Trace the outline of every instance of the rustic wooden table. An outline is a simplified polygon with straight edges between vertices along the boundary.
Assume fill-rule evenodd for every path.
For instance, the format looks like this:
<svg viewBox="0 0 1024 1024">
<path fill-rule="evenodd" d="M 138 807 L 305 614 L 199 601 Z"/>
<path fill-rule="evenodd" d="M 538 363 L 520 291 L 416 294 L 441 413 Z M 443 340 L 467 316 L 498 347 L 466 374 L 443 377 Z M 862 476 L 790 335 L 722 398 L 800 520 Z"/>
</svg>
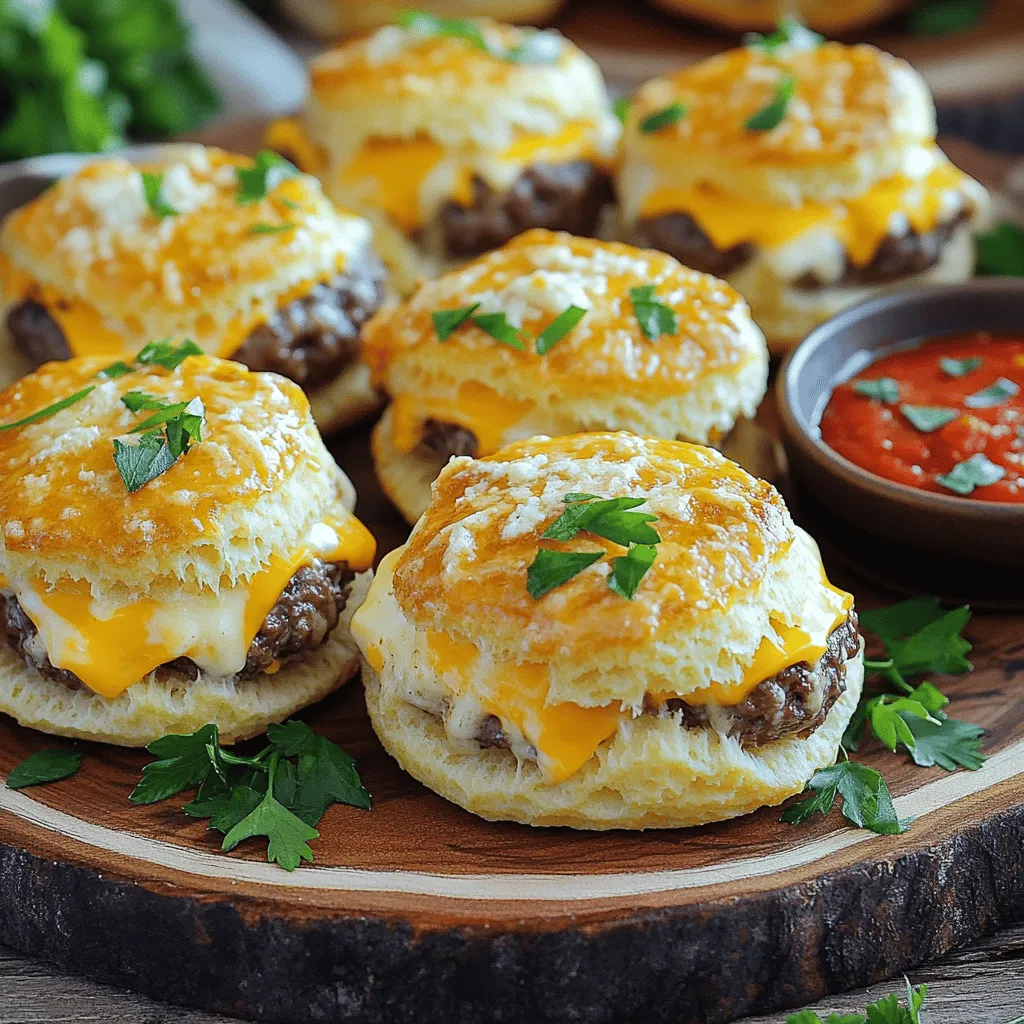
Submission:
<svg viewBox="0 0 1024 1024">
<path fill-rule="evenodd" d="M 91 1021 L 106 1024 L 230 1024 L 229 1019 L 158 1003 L 143 997 L 72 977 L 50 965 L 0 946 L 0 1024 L 84 1024 Z M 974 947 L 946 957 L 911 974 L 912 982 L 929 984 L 926 1024 L 1024 1024 L 1024 927 L 1003 932 Z M 837 996 L 813 1007 L 824 1017 L 828 1011 L 862 1012 L 866 1002 L 890 991 L 894 985 L 885 982 L 865 992 L 861 990 Z M 785 1013 L 746 1021 L 740 1024 L 783 1024 Z"/>
</svg>

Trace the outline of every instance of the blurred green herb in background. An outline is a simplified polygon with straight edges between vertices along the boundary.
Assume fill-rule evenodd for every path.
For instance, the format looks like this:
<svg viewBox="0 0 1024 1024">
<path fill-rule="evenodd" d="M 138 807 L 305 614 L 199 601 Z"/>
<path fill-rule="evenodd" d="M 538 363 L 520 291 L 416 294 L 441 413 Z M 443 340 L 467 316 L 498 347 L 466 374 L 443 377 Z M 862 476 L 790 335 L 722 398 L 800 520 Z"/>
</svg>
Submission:
<svg viewBox="0 0 1024 1024">
<path fill-rule="evenodd" d="M 97 152 L 123 144 L 126 137 L 159 138 L 193 130 L 218 111 L 219 101 L 204 73 L 189 52 L 188 32 L 171 0 L 0 0 L 0 159 L 13 159 L 59 151 Z"/>
</svg>

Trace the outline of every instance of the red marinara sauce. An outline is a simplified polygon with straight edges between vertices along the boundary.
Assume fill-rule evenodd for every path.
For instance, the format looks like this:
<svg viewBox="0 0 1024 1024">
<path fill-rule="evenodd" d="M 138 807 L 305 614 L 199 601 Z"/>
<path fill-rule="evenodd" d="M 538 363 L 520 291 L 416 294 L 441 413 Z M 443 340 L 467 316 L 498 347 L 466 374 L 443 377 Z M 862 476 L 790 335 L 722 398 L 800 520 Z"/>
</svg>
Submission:
<svg viewBox="0 0 1024 1024">
<path fill-rule="evenodd" d="M 919 489 L 991 502 L 1024 502 L 1024 337 L 997 337 L 982 332 L 933 340 L 913 349 L 887 354 L 834 390 L 821 419 L 821 437 L 827 445 L 853 463 L 881 477 Z M 956 468 L 971 459 L 971 467 Z"/>
</svg>

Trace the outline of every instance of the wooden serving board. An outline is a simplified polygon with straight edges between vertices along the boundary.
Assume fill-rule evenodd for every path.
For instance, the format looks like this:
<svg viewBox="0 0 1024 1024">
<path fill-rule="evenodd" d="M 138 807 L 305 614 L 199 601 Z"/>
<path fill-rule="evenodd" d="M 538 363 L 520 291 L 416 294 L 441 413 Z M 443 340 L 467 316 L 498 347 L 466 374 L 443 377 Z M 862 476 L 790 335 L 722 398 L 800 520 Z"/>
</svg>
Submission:
<svg viewBox="0 0 1024 1024">
<path fill-rule="evenodd" d="M 484 822 L 427 791 L 391 762 L 371 732 L 358 680 L 303 717 L 355 756 L 376 804 L 371 813 L 337 805 L 328 812 L 314 847 L 316 862 L 291 874 L 265 862 L 265 847 L 247 842 L 231 855 L 220 854 L 218 837 L 180 813 L 180 802 L 138 808 L 127 801 L 147 755 L 89 744 L 81 774 L 60 784 L 16 792 L 0 787 L 0 942 L 55 961 L 76 972 L 174 1002 L 267 1021 L 444 1024 L 574 1022 L 705 1024 L 801 1004 L 832 992 L 882 979 L 1024 918 L 1024 615 L 977 614 L 968 628 L 976 671 L 941 683 L 952 699 L 950 714 L 984 726 L 987 763 L 975 773 L 922 769 L 877 747 L 857 756 L 886 774 L 901 818 L 915 819 L 906 835 L 886 838 L 846 827 L 838 814 L 798 827 L 782 825 L 774 808 L 732 822 L 691 830 L 589 833 Z M 358 512 L 386 552 L 404 540 L 407 528 L 380 492 L 369 464 L 367 428 L 333 438 L 332 449 L 360 493 Z M 0 780 L 28 754 L 55 743 L 0 716 Z M 853 591 L 861 608 L 893 600 L 832 563 L 833 578 Z M 758 416 L 767 432 L 776 430 L 771 395 Z"/>
</svg>

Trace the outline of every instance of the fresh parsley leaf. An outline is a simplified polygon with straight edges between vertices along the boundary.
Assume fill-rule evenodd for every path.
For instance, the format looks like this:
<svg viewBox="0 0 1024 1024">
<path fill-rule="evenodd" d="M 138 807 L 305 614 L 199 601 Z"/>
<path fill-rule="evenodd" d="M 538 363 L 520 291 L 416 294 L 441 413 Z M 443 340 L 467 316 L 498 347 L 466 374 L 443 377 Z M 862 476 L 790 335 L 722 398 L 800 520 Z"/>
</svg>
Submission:
<svg viewBox="0 0 1024 1024">
<path fill-rule="evenodd" d="M 1016 396 L 1020 389 L 1016 383 L 1000 376 L 989 386 L 964 398 L 963 403 L 966 407 L 974 409 L 995 407 L 1003 403 L 1009 398 Z"/>
<path fill-rule="evenodd" d="M 939 359 L 939 368 L 947 375 L 956 378 L 961 378 L 981 367 L 983 363 L 983 358 L 979 356 L 973 356 L 962 360 L 949 357 L 943 357 Z"/>
<path fill-rule="evenodd" d="M 684 103 L 676 102 L 668 106 L 652 113 L 643 118 L 639 124 L 640 133 L 653 134 L 679 122 L 688 113 L 688 108 Z"/>
<path fill-rule="evenodd" d="M 930 36 L 941 36 L 967 31 L 979 25 L 985 16 L 985 0 L 924 0 L 908 14 L 908 26 L 914 34 Z"/>
<path fill-rule="evenodd" d="M 419 10 L 410 10 L 399 13 L 396 19 L 398 25 L 411 33 L 425 38 L 436 37 L 450 37 L 464 39 L 478 49 L 489 52 L 489 47 L 479 27 L 473 20 L 465 18 L 450 18 L 438 16 Z"/>
<path fill-rule="evenodd" d="M 629 511 L 646 503 L 646 498 L 630 497 L 570 503 L 569 507 L 542 533 L 542 539 L 570 540 L 583 530 L 627 547 L 631 544 L 658 544 L 662 538 L 648 524 L 657 520 L 654 514 Z"/>
<path fill-rule="evenodd" d="M 258 805 L 226 834 L 222 844 L 222 851 L 231 851 L 247 838 L 266 837 L 269 841 L 267 855 L 268 861 L 277 863 L 287 871 L 294 871 L 303 860 L 311 862 L 314 855 L 307 843 L 319 837 L 319 832 L 307 824 L 278 801 L 274 794 L 274 782 L 281 754 L 275 752 L 271 756 L 268 771 L 269 782 L 267 792 Z"/>
<path fill-rule="evenodd" d="M 897 381 L 888 377 L 883 377 L 878 379 L 868 380 L 857 380 L 852 383 L 853 390 L 860 395 L 879 400 L 886 404 L 896 404 L 899 400 L 899 386 Z"/>
<path fill-rule="evenodd" d="M 657 550 L 656 546 L 630 543 L 627 555 L 615 558 L 612 562 L 612 572 L 608 579 L 608 585 L 616 594 L 629 600 L 633 599 L 639 587 L 640 582 L 655 560 Z"/>
<path fill-rule="evenodd" d="M 196 798 L 181 809 L 188 816 L 201 819 L 209 819 L 209 828 L 227 833 L 252 812 L 261 803 L 262 793 L 243 783 L 229 787 L 218 779 L 203 784 Z"/>
<path fill-rule="evenodd" d="M 975 237 L 978 260 L 977 272 L 982 275 L 1019 277 L 1024 275 L 1024 229 L 1011 222 L 1003 222 L 990 232 Z"/>
<path fill-rule="evenodd" d="M 267 730 L 271 746 L 285 756 L 298 758 L 297 783 L 292 808 L 298 816 L 311 825 L 315 825 L 332 803 L 339 802 L 367 810 L 372 807 L 372 798 L 361 782 L 354 759 L 338 746 L 300 721 L 291 720 L 283 725 L 273 725 Z"/>
<path fill-rule="evenodd" d="M 465 307 L 454 309 L 435 310 L 431 315 L 435 331 L 439 341 L 444 342 L 453 334 L 455 330 L 470 318 L 479 306 L 479 302 Z"/>
<path fill-rule="evenodd" d="M 139 391 L 130 391 L 121 396 L 121 402 L 132 412 L 155 409 L 162 409 L 167 408 L 167 405 L 153 396 L 147 393 Z"/>
<path fill-rule="evenodd" d="M 150 431 L 157 427 L 178 416 L 187 408 L 189 402 L 166 403 L 140 392 L 129 392 L 121 399 L 132 411 L 147 410 L 156 410 L 152 416 L 148 417 L 141 423 L 132 428 L 132 433 Z M 149 403 L 139 404 L 137 408 L 133 408 L 125 399 L 130 396 L 143 396 L 130 398 L 132 403 L 142 403 L 144 399 L 149 399 Z"/>
<path fill-rule="evenodd" d="M 824 42 L 824 37 L 807 28 L 794 18 L 783 16 L 776 31 L 766 36 L 759 33 L 750 33 L 744 37 L 744 45 L 750 48 L 758 49 L 770 56 L 775 56 L 783 47 L 798 50 L 806 50 L 815 49 Z"/>
<path fill-rule="evenodd" d="M 258 153 L 250 167 L 236 169 L 237 188 L 236 201 L 239 205 L 248 205 L 262 200 L 275 190 L 282 181 L 300 174 L 300 170 L 288 160 L 269 150 L 263 150 Z"/>
<path fill-rule="evenodd" d="M 895 752 L 898 743 L 902 743 L 909 751 L 913 752 L 915 745 L 914 734 L 908 724 L 908 718 L 929 719 L 930 715 L 927 709 L 920 703 L 907 697 L 883 695 L 869 699 L 867 706 L 867 714 L 873 732 L 877 739 L 891 751 Z"/>
<path fill-rule="evenodd" d="M 935 476 L 936 482 L 951 491 L 962 496 L 970 495 L 976 487 L 988 486 L 1002 479 L 1006 472 L 1004 467 L 992 462 L 979 451 L 966 460 L 955 465 L 948 473 Z"/>
<path fill-rule="evenodd" d="M 195 788 L 216 775 L 216 766 L 210 755 L 211 745 L 215 750 L 218 745 L 218 730 L 216 724 L 209 724 L 192 734 L 185 735 L 171 734 L 155 741 L 145 749 L 159 760 L 146 765 L 143 769 L 142 778 L 130 797 L 131 803 L 150 804 L 162 801 L 183 791 Z"/>
<path fill-rule="evenodd" d="M 176 345 L 168 340 L 160 341 L 150 341 L 136 356 L 134 362 L 141 366 L 158 365 L 168 370 L 173 371 L 189 356 L 204 354 L 202 349 L 189 338 Z"/>
<path fill-rule="evenodd" d="M 612 107 L 614 114 L 623 125 L 626 123 L 631 106 L 631 101 L 629 97 L 619 97 L 614 100 Z"/>
<path fill-rule="evenodd" d="M 918 597 L 878 609 L 858 610 L 858 614 L 861 625 L 879 636 L 885 643 L 910 636 L 945 614 L 937 598 L 931 597 Z"/>
<path fill-rule="evenodd" d="M 37 785 L 52 783 L 68 778 L 77 773 L 81 765 L 83 754 L 81 750 L 61 749 L 45 749 L 32 754 L 13 769 L 8 776 L 6 783 L 8 789 L 15 790 Z"/>
<path fill-rule="evenodd" d="M 920 1024 L 920 1012 L 927 995 L 928 987 L 925 983 L 915 989 L 911 985 L 909 979 L 905 978 L 907 1002 L 911 1018 L 911 1024 Z"/>
<path fill-rule="evenodd" d="M 251 225 L 248 229 L 248 233 L 252 235 L 271 235 L 296 229 L 297 224 L 289 223 L 273 224 L 262 222 Z"/>
<path fill-rule="evenodd" d="M 917 430 L 927 433 L 934 432 L 957 418 L 960 414 L 956 409 L 942 406 L 920 406 L 904 404 L 900 406 L 900 411 L 903 415 Z"/>
<path fill-rule="evenodd" d="M 163 183 L 163 175 L 149 172 L 141 172 L 141 176 L 145 200 L 152 214 L 159 218 L 177 215 L 179 211 L 160 197 Z"/>
<path fill-rule="evenodd" d="M 132 367 L 122 361 L 117 361 L 99 372 L 98 376 L 102 376 L 112 380 L 134 372 Z"/>
<path fill-rule="evenodd" d="M 72 406 L 86 397 L 94 390 L 96 386 L 89 386 L 53 404 L 35 412 L 17 421 L 5 424 L 0 424 L 0 431 L 14 429 L 45 420 Z"/>
<path fill-rule="evenodd" d="M 205 420 L 205 411 L 199 399 L 193 399 L 181 413 L 166 422 L 165 431 L 168 446 L 175 459 L 186 453 L 192 444 L 202 441 L 202 431 Z"/>
<path fill-rule="evenodd" d="M 172 454 L 169 446 L 160 434 L 144 434 L 135 445 L 118 439 L 113 440 L 114 462 L 129 493 L 134 493 L 147 483 L 166 472 L 176 462 L 176 457 Z"/>
<path fill-rule="evenodd" d="M 894 835 L 906 831 L 907 826 L 898 820 L 888 788 L 880 773 L 865 765 L 846 760 L 827 768 L 818 770 L 806 786 L 811 795 L 786 807 L 779 820 L 789 823 L 801 823 L 816 813 L 828 814 L 831 810 L 838 795 L 843 797 L 842 814 L 853 824 L 880 834 Z"/>
<path fill-rule="evenodd" d="M 753 132 L 766 132 L 774 129 L 783 121 L 791 101 L 797 90 L 797 78 L 792 74 L 785 74 L 777 85 L 772 100 L 764 107 L 749 117 L 744 123 L 745 130 Z"/>
<path fill-rule="evenodd" d="M 572 492 L 563 496 L 563 503 L 570 504 L 600 500 L 600 496 L 581 492 Z"/>
<path fill-rule="evenodd" d="M 662 335 L 675 335 L 678 331 L 678 317 L 674 310 L 658 300 L 655 295 L 655 286 L 649 284 L 631 288 L 629 292 L 636 320 L 648 340 L 655 341 Z"/>
<path fill-rule="evenodd" d="M 971 644 L 960 635 L 971 615 L 969 607 L 963 606 L 941 615 L 905 638 L 889 640 L 886 644 L 887 651 L 900 674 L 904 676 L 928 673 L 945 674 L 961 674 L 971 670 L 973 665 L 963 656 L 971 650 Z"/>
<path fill-rule="evenodd" d="M 566 552 L 540 549 L 528 569 L 527 582 L 527 590 L 532 598 L 538 599 L 569 580 L 602 558 L 606 554 L 602 551 L 592 552 Z"/>
<path fill-rule="evenodd" d="M 947 771 L 954 771 L 958 766 L 970 770 L 978 770 L 987 758 L 981 753 L 981 738 L 986 730 L 971 723 L 943 716 L 940 720 L 905 717 L 904 721 L 915 742 L 909 747 L 913 760 L 917 765 L 925 767 L 938 766 Z"/>
<path fill-rule="evenodd" d="M 587 310 L 575 305 L 570 305 L 553 320 L 538 336 L 535 345 L 538 355 L 545 355 L 572 330 L 576 327 L 586 314 Z"/>
<path fill-rule="evenodd" d="M 507 321 L 506 314 L 502 312 L 472 315 L 472 322 L 485 333 L 501 343 L 517 350 L 525 351 L 524 333 Z"/>
<path fill-rule="evenodd" d="M 913 989 L 908 979 L 906 985 L 906 1006 L 900 1005 L 897 994 L 891 994 L 866 1007 L 867 1017 L 857 1013 L 845 1014 L 831 1013 L 825 1022 L 812 1010 L 805 1010 L 786 1016 L 786 1024 L 920 1024 L 920 1012 L 927 994 L 927 984 Z"/>
</svg>

